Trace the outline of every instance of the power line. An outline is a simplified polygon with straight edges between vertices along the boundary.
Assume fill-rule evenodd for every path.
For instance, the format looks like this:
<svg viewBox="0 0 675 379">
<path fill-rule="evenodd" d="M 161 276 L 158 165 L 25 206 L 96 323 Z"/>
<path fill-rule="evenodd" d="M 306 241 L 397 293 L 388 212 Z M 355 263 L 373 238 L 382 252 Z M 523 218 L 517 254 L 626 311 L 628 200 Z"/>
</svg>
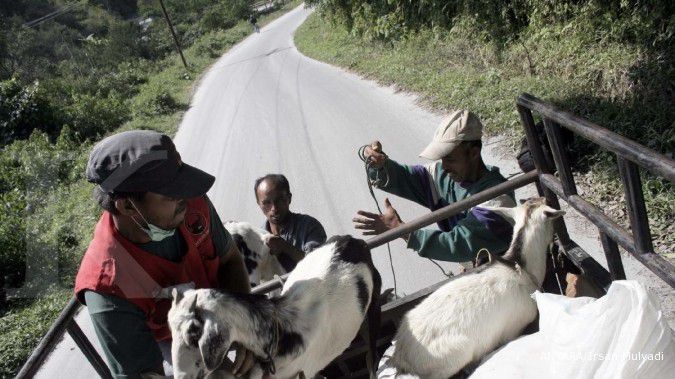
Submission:
<svg viewBox="0 0 675 379">
<path fill-rule="evenodd" d="M 71 3 L 48 14 L 39 18 L 26 22 L 22 26 L 27 28 L 31 28 L 53 19 L 59 16 L 68 12 L 72 11 L 76 7 L 84 4 L 81 2 L 74 2 L 76 3 Z"/>
</svg>

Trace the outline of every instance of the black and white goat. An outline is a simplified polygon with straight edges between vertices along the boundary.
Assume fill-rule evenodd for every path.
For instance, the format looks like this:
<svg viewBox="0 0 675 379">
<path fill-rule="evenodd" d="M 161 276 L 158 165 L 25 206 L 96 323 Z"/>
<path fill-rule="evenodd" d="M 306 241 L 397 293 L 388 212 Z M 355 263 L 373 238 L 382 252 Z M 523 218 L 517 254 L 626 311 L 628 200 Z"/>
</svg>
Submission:
<svg viewBox="0 0 675 379">
<path fill-rule="evenodd" d="M 233 239 L 242 255 L 243 255 L 251 286 L 257 285 L 273 279 L 275 275 L 282 275 L 287 273 L 275 256 L 271 254 L 266 241 L 273 235 L 262 229 L 253 226 L 249 223 L 243 222 L 228 221 L 224 225 L 228 232 L 232 235 Z"/>
<path fill-rule="evenodd" d="M 515 208 L 489 208 L 515 222 L 513 238 L 509 248 L 503 257 L 491 256 L 490 262 L 449 282 L 433 293 L 416 307 L 405 315 L 397 332 L 395 350 L 389 362 L 401 372 L 415 374 L 425 379 L 448 378 L 469 364 L 477 361 L 500 345 L 517 337 L 527 325 L 536 319 L 537 307 L 530 295 L 541 286 L 545 277 L 547 248 L 553 237 L 552 220 L 565 213 L 547 206 L 542 199 L 532 199 Z"/>
<path fill-rule="evenodd" d="M 275 377 L 280 379 L 293 378 L 302 373 L 310 379 L 345 350 L 357 334 L 367 315 L 371 353 L 368 365 L 372 374 L 376 368 L 375 353 L 376 333 L 379 327 L 379 300 L 381 279 L 373 264 L 369 249 L 364 241 L 347 236 L 337 236 L 305 257 L 290 274 L 279 297 L 268 298 L 262 295 L 228 293 L 210 289 L 190 290 L 180 293 L 174 290 L 174 299 L 168 318 L 172 334 L 172 355 L 175 378 L 200 378 L 208 375 L 220 366 L 231 344 L 236 341 L 252 352 L 260 362 L 249 372 L 249 378 Z"/>
</svg>

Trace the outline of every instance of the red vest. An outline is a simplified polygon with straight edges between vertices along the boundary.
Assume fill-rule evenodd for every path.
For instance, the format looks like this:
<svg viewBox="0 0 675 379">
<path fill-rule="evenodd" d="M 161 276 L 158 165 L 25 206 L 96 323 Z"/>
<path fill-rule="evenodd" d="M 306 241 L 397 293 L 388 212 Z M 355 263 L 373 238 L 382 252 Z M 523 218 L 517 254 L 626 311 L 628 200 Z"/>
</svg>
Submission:
<svg viewBox="0 0 675 379">
<path fill-rule="evenodd" d="M 112 215 L 108 212 L 104 211 L 95 229 L 94 236 L 82 260 L 75 282 L 75 293 L 79 301 L 84 304 L 84 290 L 91 290 L 116 296 L 127 300 L 138 306 L 146 315 L 146 322 L 157 341 L 170 339 L 171 335 L 167 322 L 167 315 L 172 299 L 156 298 L 161 289 L 179 284 L 193 282 L 196 288 L 217 288 L 217 273 L 220 260 L 215 251 L 210 231 L 211 222 L 208 204 L 204 196 L 188 200 L 184 223 L 178 228 L 189 249 L 180 262 L 173 262 L 144 251 L 120 234 L 114 225 Z"/>
</svg>

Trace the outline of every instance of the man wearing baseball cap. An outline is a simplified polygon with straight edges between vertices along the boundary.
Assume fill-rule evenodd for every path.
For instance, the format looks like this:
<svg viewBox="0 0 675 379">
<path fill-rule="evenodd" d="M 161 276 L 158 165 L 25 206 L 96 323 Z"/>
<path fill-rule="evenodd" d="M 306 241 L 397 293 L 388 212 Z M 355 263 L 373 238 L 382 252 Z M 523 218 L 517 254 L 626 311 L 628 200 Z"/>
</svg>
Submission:
<svg viewBox="0 0 675 379">
<path fill-rule="evenodd" d="M 485 165 L 481 156 L 482 124 L 476 115 L 466 110 L 458 110 L 444 118 L 436 130 L 432 140 L 419 156 L 434 161 L 426 166 L 401 164 L 391 159 L 382 151 L 380 143 L 376 141 L 365 149 L 365 156 L 370 160 L 369 175 L 371 179 L 386 178 L 375 183 L 380 189 L 415 202 L 434 211 L 505 181 L 498 168 Z M 505 252 L 510 242 L 513 227 L 505 220 L 484 208 L 476 207 L 437 223 L 440 230 L 421 229 L 404 236 L 408 247 L 418 252 L 419 256 L 447 261 L 464 262 L 473 260 L 480 249 L 485 248 L 494 253 Z M 388 199 L 385 199 L 385 209 L 382 215 L 359 210 L 353 220 L 356 229 L 364 229 L 364 235 L 375 235 L 398 226 L 403 223 Z M 514 196 L 512 192 L 484 204 L 491 206 L 515 206 Z"/>
<path fill-rule="evenodd" d="M 94 197 L 103 210 L 92 240 L 82 260 L 75 282 L 75 293 L 78 300 L 87 307 L 114 377 L 139 377 L 145 374 L 164 374 L 163 356 L 170 357 L 171 334 L 167 322 L 167 314 L 171 304 L 171 288 L 221 288 L 237 292 L 250 292 L 249 281 L 243 260 L 206 194 L 215 181 L 214 177 L 182 161 L 170 137 L 154 131 L 136 130 L 115 134 L 100 141 L 91 151 L 86 169 L 87 180 L 95 184 Z M 239 349 L 234 371 L 247 372 L 253 364 L 252 353 Z"/>
</svg>

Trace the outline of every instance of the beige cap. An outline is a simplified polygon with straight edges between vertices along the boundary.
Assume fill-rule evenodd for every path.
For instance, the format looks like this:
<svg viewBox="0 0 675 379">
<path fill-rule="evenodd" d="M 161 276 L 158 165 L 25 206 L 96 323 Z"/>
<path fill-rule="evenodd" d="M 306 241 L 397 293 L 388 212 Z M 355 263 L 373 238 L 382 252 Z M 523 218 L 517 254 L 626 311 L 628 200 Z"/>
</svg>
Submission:
<svg viewBox="0 0 675 379">
<path fill-rule="evenodd" d="M 445 117 L 436 130 L 432 141 L 418 156 L 431 160 L 438 160 L 449 154 L 451 151 L 463 141 L 470 141 L 481 140 L 482 134 L 482 123 L 475 114 L 467 110 L 458 110 Z"/>
</svg>

